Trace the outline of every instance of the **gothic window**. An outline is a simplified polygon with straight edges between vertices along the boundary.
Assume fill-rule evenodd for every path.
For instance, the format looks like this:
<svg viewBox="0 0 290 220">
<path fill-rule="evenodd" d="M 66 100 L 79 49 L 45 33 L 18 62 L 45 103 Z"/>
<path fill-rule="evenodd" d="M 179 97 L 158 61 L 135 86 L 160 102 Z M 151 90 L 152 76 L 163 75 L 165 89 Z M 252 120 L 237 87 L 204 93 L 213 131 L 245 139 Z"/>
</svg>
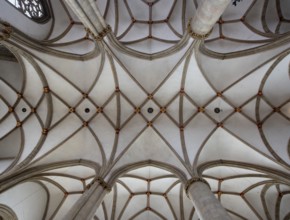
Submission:
<svg viewBox="0 0 290 220">
<path fill-rule="evenodd" d="M 35 21 L 39 22 L 43 22 L 49 19 L 50 18 L 48 8 L 45 1 L 39 0 L 5 0 L 7 1 L 19 10 L 28 17 Z"/>
</svg>

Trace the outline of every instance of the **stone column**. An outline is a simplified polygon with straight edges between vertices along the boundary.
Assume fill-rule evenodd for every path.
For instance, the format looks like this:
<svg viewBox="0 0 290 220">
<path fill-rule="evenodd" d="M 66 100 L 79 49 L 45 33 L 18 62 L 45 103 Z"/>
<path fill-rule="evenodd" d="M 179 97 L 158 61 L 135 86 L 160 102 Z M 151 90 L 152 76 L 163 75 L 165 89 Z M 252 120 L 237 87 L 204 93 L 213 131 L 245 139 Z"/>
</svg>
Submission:
<svg viewBox="0 0 290 220">
<path fill-rule="evenodd" d="M 198 215 L 201 220 L 229 220 L 231 219 L 226 211 L 222 206 L 221 204 L 216 198 L 210 189 L 209 185 L 204 179 L 200 178 L 192 178 L 192 179 L 188 181 L 186 188 L 186 192 L 189 197 L 193 202 L 196 211 Z"/>
<path fill-rule="evenodd" d="M 77 16 L 86 28 L 89 28 L 94 34 L 98 34 L 97 33 L 94 27 L 91 23 L 87 17 L 85 12 L 81 9 L 80 5 L 74 0 L 65 0 L 65 1 L 69 6 L 72 10 Z"/>
<path fill-rule="evenodd" d="M 102 179 L 98 178 L 84 193 L 81 197 L 74 205 L 64 218 L 64 219 L 75 220 L 91 220 L 93 217 L 97 209 L 102 202 L 105 196 L 111 189 Z"/>
<path fill-rule="evenodd" d="M 188 27 L 190 28 L 193 34 L 190 35 L 196 34 L 194 35 L 198 36 L 202 36 L 200 38 L 209 34 L 212 29 L 214 25 L 220 17 L 227 7 L 231 0 L 203 0 L 200 5 L 199 5 L 195 15 L 191 21 Z"/>
<path fill-rule="evenodd" d="M 95 0 L 65 0 L 66 2 L 78 17 L 85 27 L 89 29 L 89 31 L 92 35 L 98 37 L 96 36 L 100 35 L 103 37 L 108 31 L 108 27 L 105 21 L 98 8 Z"/>
</svg>

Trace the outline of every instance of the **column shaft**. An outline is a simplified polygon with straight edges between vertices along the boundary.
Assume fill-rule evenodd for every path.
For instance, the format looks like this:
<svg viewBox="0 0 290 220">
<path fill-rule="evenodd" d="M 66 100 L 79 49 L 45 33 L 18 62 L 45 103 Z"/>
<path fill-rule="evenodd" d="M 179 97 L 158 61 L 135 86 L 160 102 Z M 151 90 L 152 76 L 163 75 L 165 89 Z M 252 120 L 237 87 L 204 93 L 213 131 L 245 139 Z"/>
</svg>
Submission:
<svg viewBox="0 0 290 220">
<path fill-rule="evenodd" d="M 193 202 L 195 209 L 198 215 L 201 220 L 229 220 L 231 219 L 228 214 L 213 194 L 209 187 L 206 183 L 200 181 L 196 181 L 190 185 L 187 192 L 190 198 Z"/>
<path fill-rule="evenodd" d="M 88 28 L 91 30 L 94 35 L 98 35 L 100 33 L 107 27 L 106 23 L 99 10 L 96 4 L 96 1 L 86 0 L 65 0 L 67 3 L 75 13 L 83 24 Z"/>
<path fill-rule="evenodd" d="M 94 29 L 92 25 L 88 20 L 89 19 L 87 19 L 85 14 L 74 0 L 65 0 L 68 5 L 69 5 L 72 10 L 77 16 L 86 28 L 88 28 L 93 31 L 94 31 Z M 93 34 L 98 34 L 96 33 L 95 33 Z"/>
<path fill-rule="evenodd" d="M 67 214 L 64 219 L 77 220 L 81 219 L 84 220 L 91 220 L 93 217 L 97 209 L 102 202 L 104 198 L 108 191 L 108 190 L 103 187 L 99 182 L 94 182 L 94 184 L 87 190 L 84 193 L 79 200 L 78 200 Z"/>
<path fill-rule="evenodd" d="M 198 8 L 196 13 L 192 20 L 190 25 L 193 32 L 199 35 L 204 35 L 209 33 L 213 27 L 216 22 L 225 10 L 230 2 L 232 1 L 230 0 L 203 0 L 201 4 Z"/>
</svg>

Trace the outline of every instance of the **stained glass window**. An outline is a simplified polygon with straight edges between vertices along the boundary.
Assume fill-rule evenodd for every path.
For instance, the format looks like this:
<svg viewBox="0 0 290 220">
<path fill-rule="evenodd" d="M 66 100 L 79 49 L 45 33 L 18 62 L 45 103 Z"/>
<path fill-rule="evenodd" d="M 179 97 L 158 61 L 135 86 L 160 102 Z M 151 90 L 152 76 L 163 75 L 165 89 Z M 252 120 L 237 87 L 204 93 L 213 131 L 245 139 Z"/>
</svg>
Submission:
<svg viewBox="0 0 290 220">
<path fill-rule="evenodd" d="M 40 21 L 41 22 L 47 20 L 49 17 L 48 11 L 46 5 L 44 1 L 38 0 L 6 0 L 28 17 L 36 21 Z"/>
</svg>

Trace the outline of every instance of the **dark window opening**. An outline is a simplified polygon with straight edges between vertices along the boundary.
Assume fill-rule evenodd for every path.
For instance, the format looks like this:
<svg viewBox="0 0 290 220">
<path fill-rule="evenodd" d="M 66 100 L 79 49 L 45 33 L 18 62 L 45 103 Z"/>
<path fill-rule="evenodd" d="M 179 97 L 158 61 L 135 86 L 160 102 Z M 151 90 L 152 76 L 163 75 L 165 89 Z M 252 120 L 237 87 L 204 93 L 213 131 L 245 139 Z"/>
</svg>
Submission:
<svg viewBox="0 0 290 220">
<path fill-rule="evenodd" d="M 47 4 L 45 0 L 5 0 L 11 4 L 20 11 L 26 16 L 34 21 L 41 23 L 46 21 L 49 20 L 50 16 L 49 9 Z"/>
</svg>

